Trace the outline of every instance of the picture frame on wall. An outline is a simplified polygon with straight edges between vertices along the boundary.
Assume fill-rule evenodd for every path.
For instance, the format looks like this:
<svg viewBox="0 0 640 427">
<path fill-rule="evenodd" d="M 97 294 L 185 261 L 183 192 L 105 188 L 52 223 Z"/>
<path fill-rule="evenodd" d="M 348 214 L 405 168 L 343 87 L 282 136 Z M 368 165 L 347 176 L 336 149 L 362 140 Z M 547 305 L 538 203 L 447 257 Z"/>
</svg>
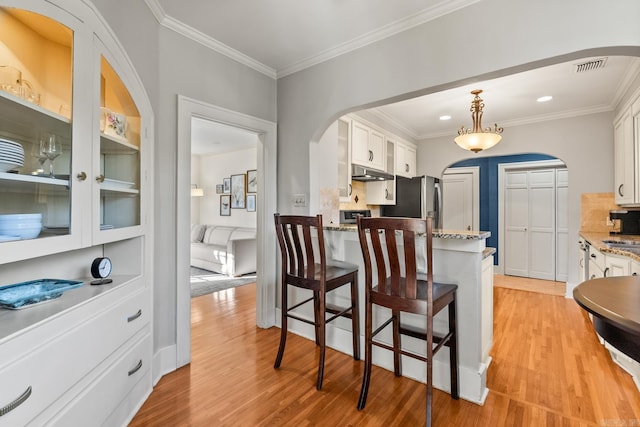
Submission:
<svg viewBox="0 0 640 427">
<path fill-rule="evenodd" d="M 231 179 L 229 178 L 223 178 L 223 193 L 226 194 L 230 194 L 231 192 Z"/>
<path fill-rule="evenodd" d="M 221 195 L 220 198 L 220 216 L 230 216 L 231 214 L 230 206 L 231 204 L 231 195 Z"/>
<path fill-rule="evenodd" d="M 246 208 L 248 212 L 256 212 L 256 194 L 247 194 L 246 199 Z"/>
<path fill-rule="evenodd" d="M 244 209 L 246 205 L 245 201 L 246 191 L 246 174 L 239 174 L 235 175 L 231 175 L 231 209 Z"/>
<path fill-rule="evenodd" d="M 246 174 L 247 176 L 247 193 L 257 193 L 257 170 L 248 170 Z"/>
<path fill-rule="evenodd" d="M 216 194 L 222 194 L 223 192 L 223 184 L 217 184 L 216 187 Z"/>
</svg>

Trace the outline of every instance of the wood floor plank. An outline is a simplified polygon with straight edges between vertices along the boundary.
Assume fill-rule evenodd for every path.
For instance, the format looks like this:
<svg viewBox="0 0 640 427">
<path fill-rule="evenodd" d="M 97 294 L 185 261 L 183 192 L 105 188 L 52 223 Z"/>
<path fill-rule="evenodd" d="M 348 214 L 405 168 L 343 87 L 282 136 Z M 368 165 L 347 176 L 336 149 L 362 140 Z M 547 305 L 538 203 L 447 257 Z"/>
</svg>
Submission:
<svg viewBox="0 0 640 427">
<path fill-rule="evenodd" d="M 364 363 L 332 349 L 327 350 L 324 385 L 320 392 L 315 389 L 318 352 L 312 341 L 290 334 L 281 368 L 277 370 L 273 368 L 280 332 L 278 328 L 260 329 L 255 326 L 255 284 L 192 299 L 192 364 L 163 377 L 131 423 L 135 426 L 406 426 L 424 425 L 425 385 L 407 378 L 396 378 L 392 372 L 374 366 L 367 405 L 362 412 L 356 409 Z M 599 427 L 605 425 L 625 426 L 640 425 L 640 395 L 630 376 L 615 364 L 598 341 L 588 317 L 572 299 L 499 287 L 494 290 L 494 343 L 491 353 L 493 360 L 488 371 L 487 382 L 490 392 L 484 405 L 480 406 L 463 400 L 454 400 L 446 393 L 434 389 L 434 426 L 478 427 L 525 426 Z"/>
</svg>

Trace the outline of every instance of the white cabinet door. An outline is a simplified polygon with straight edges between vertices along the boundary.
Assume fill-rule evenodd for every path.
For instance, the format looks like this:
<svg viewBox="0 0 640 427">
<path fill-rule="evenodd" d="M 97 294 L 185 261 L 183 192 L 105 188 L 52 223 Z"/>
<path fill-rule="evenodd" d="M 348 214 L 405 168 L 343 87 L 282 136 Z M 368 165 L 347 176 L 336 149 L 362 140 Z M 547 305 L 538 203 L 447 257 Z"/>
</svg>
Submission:
<svg viewBox="0 0 640 427">
<path fill-rule="evenodd" d="M 368 165 L 370 161 L 369 145 L 369 128 L 355 121 L 352 121 L 351 136 L 352 162 L 363 166 Z"/>
<path fill-rule="evenodd" d="M 416 176 L 416 149 L 405 144 L 398 142 L 396 144 L 396 165 L 395 170 L 396 175 L 405 176 L 403 177 L 411 178 Z"/>
<path fill-rule="evenodd" d="M 517 276 L 528 277 L 529 242 L 528 223 L 529 201 L 527 182 L 527 174 L 525 170 L 522 172 L 508 172 L 505 193 L 505 248 L 500 249 L 504 251 L 505 269 L 505 274 Z"/>
<path fill-rule="evenodd" d="M 352 156 L 352 163 L 379 170 L 385 170 L 385 144 L 386 140 L 385 135 L 356 121 L 352 121 L 352 138 L 351 142 Z"/>
<path fill-rule="evenodd" d="M 385 170 L 385 140 L 386 142 L 385 135 L 375 130 L 371 129 L 369 137 L 369 150 L 371 154 L 370 161 L 371 167 L 380 170 Z"/>
<path fill-rule="evenodd" d="M 615 200 L 617 205 L 633 204 L 635 200 L 634 169 L 635 168 L 634 159 L 633 120 L 631 110 L 627 110 L 614 124 L 614 160 Z"/>
<path fill-rule="evenodd" d="M 630 275 L 630 260 L 631 259 L 608 254 L 605 256 L 605 260 L 606 266 L 604 272 L 604 277 L 609 277 L 626 276 Z"/>
</svg>

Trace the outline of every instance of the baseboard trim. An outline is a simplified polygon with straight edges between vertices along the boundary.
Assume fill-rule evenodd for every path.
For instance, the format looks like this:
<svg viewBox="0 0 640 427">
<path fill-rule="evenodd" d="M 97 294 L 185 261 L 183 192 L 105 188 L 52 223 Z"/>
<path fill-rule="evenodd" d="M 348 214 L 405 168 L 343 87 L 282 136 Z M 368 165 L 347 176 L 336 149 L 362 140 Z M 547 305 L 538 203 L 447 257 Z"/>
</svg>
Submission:
<svg viewBox="0 0 640 427">
<path fill-rule="evenodd" d="M 171 345 L 158 350 L 153 356 L 152 377 L 153 385 L 154 387 L 163 376 L 178 369 L 177 362 L 177 350 L 176 345 Z"/>
</svg>

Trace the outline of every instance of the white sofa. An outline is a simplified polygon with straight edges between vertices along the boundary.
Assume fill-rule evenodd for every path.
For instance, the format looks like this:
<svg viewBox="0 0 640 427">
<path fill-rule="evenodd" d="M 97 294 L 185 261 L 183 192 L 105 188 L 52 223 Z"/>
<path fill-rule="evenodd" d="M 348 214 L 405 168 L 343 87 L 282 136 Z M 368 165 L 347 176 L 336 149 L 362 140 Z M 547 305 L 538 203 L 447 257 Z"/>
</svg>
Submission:
<svg viewBox="0 0 640 427">
<path fill-rule="evenodd" d="M 235 277 L 256 271 L 256 259 L 257 255 L 256 248 L 256 228 L 222 226 L 198 224 L 192 224 L 191 229 L 190 262 L 192 266 Z"/>
</svg>

